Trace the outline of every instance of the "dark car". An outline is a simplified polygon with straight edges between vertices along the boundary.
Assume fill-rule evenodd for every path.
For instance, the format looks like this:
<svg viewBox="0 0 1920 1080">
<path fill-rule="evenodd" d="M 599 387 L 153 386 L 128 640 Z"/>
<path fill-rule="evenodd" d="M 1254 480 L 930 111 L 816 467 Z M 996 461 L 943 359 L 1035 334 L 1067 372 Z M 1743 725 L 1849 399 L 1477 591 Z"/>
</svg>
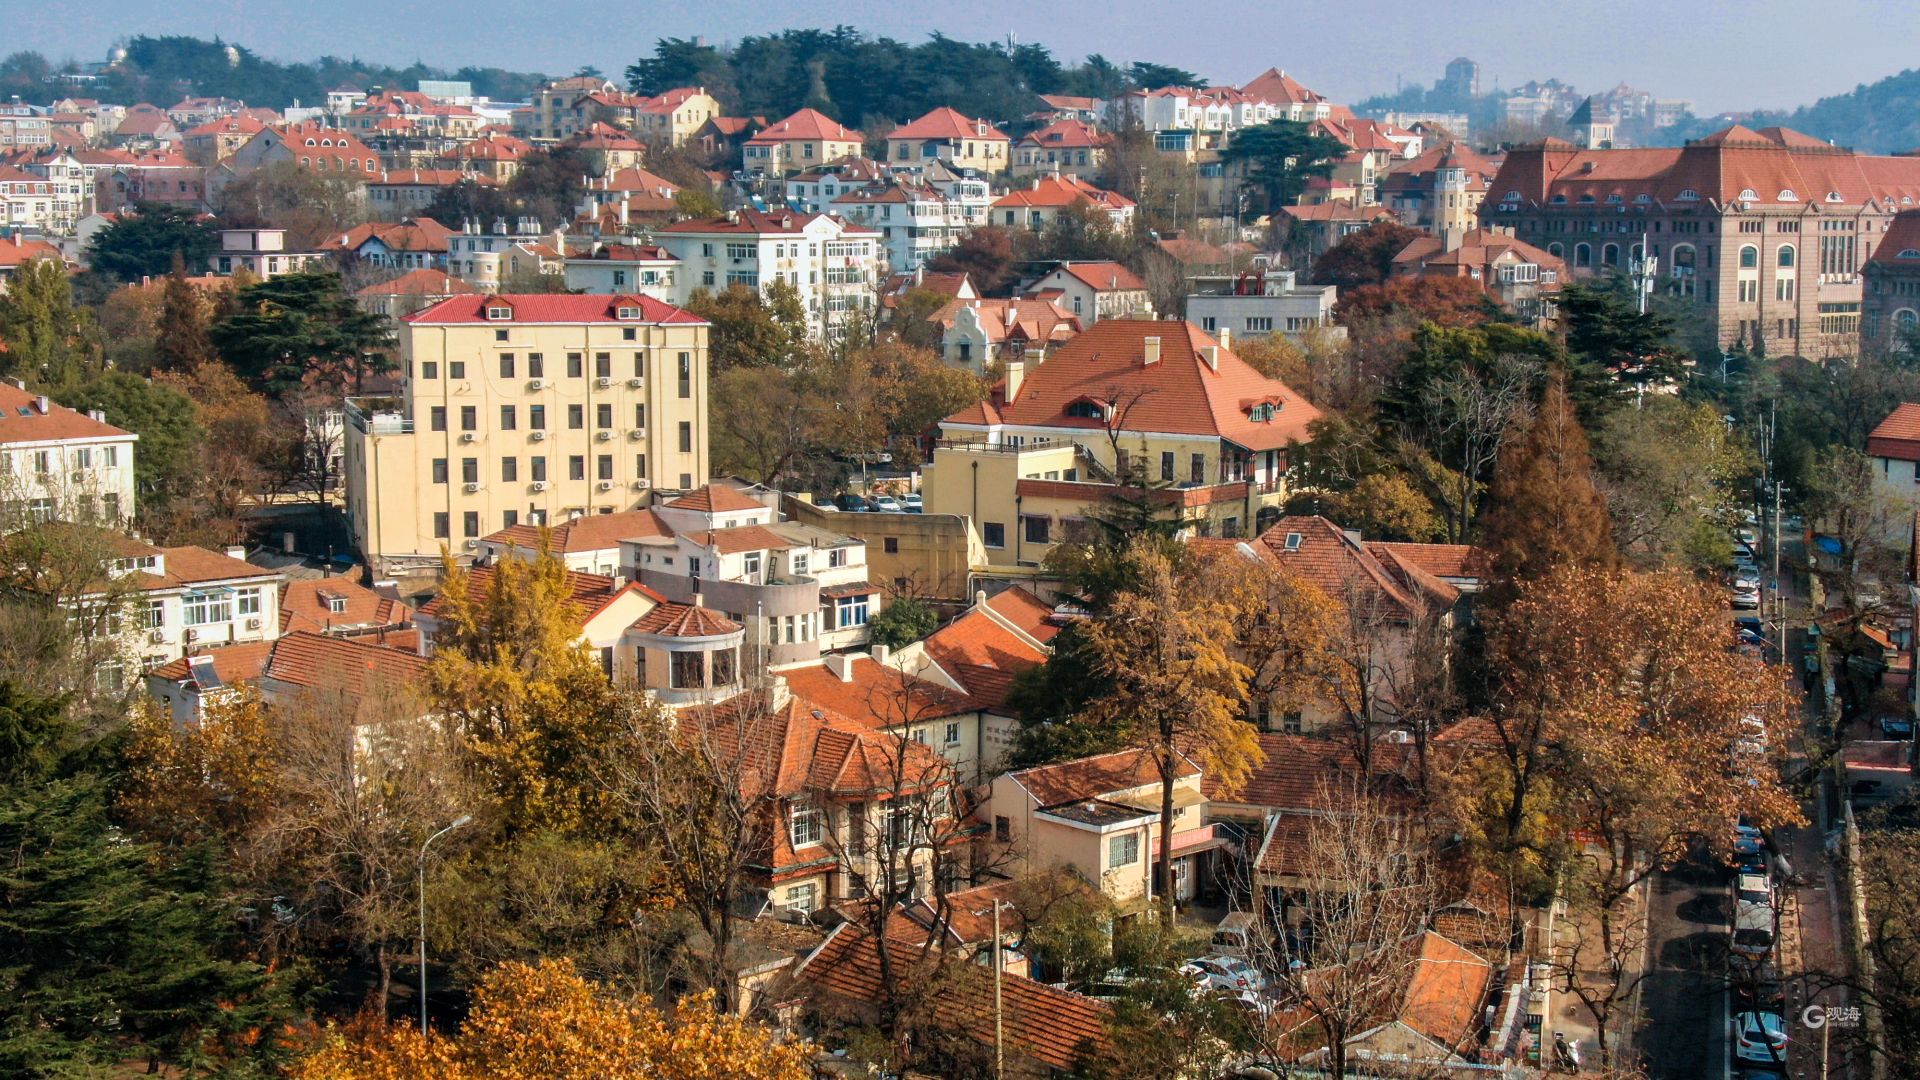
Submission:
<svg viewBox="0 0 1920 1080">
<path fill-rule="evenodd" d="M 1881 732 L 1884 737 L 1891 740 L 1905 740 L 1913 737 L 1914 727 L 1911 719 L 1895 715 L 1883 715 L 1878 718 L 1878 724 Z"/>
<path fill-rule="evenodd" d="M 833 497 L 833 504 L 839 511 L 854 512 L 860 512 L 866 510 L 866 501 L 860 496 L 850 492 L 843 492 Z"/>
</svg>

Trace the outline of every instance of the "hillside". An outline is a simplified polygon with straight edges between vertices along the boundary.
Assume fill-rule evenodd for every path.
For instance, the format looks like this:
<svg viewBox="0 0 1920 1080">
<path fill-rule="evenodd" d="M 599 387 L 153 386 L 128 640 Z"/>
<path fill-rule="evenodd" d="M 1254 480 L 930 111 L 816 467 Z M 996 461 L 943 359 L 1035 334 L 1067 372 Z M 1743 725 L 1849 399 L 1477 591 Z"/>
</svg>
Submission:
<svg viewBox="0 0 1920 1080">
<path fill-rule="evenodd" d="M 1826 98 L 1780 118 L 1785 125 L 1863 152 L 1886 153 L 1920 148 L 1920 70 L 1907 70 L 1870 84 L 1863 84 L 1850 93 Z"/>
</svg>

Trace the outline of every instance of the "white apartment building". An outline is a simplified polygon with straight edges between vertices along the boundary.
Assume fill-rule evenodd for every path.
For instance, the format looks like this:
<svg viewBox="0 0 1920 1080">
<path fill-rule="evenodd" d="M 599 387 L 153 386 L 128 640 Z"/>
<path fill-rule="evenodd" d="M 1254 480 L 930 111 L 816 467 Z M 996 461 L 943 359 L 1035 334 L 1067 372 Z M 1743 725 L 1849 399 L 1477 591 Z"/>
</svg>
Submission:
<svg viewBox="0 0 1920 1080">
<path fill-rule="evenodd" d="M 1329 332 L 1345 338 L 1345 328 L 1335 326 L 1334 309 L 1337 298 L 1337 287 L 1298 285 L 1295 271 L 1269 269 L 1263 256 L 1255 256 L 1252 268 L 1239 276 L 1214 278 L 1197 277 L 1192 280 L 1196 291 L 1187 297 L 1187 320 L 1224 341 L 1261 338 L 1277 334 L 1294 341 L 1313 331 Z"/>
<path fill-rule="evenodd" d="M 285 577 L 279 572 L 245 562 L 244 549 L 234 548 L 222 553 L 195 547 L 161 548 L 128 537 L 120 541 L 121 552 L 113 571 L 127 598 L 126 632 L 144 670 L 193 652 L 228 645 L 275 640 L 279 635 L 279 593 Z"/>
<path fill-rule="evenodd" d="M 778 279 L 796 288 L 806 307 L 810 332 L 819 337 L 835 329 L 851 314 L 873 308 L 878 284 L 887 270 L 881 234 L 869 228 L 857 227 L 833 215 L 743 210 L 725 217 L 676 222 L 657 231 L 653 240 L 679 260 L 681 298 L 690 297 L 695 290 L 715 291 L 739 285 L 763 291 Z"/>
<path fill-rule="evenodd" d="M 80 218 L 91 210 L 92 178 L 90 168 L 66 150 L 60 150 L 24 163 L 21 167 L 26 173 L 46 180 L 51 201 L 44 225 L 48 232 L 64 236 L 72 234 Z"/>
<path fill-rule="evenodd" d="M 909 272 L 921 268 L 927 261 L 953 248 L 962 236 L 975 225 L 974 217 L 983 217 L 989 202 L 983 198 L 971 209 L 930 186 L 899 181 L 842 192 L 828 204 L 828 211 L 852 223 L 879 233 L 891 272 Z"/>
<path fill-rule="evenodd" d="M 48 233 L 62 233 L 70 230 L 77 217 L 77 203 L 59 194 L 65 185 L 16 167 L 0 165 L 0 228 L 30 229 Z"/>
<path fill-rule="evenodd" d="M 510 226 L 505 220 L 497 219 L 486 229 L 477 221 L 464 221 L 460 231 L 448 237 L 447 272 L 452 276 L 484 290 L 497 288 L 517 274 L 532 273 L 561 274 L 566 253 L 564 229 L 557 228 L 551 233 L 543 233 L 539 221 L 529 217 L 520 217 Z"/>
<path fill-rule="evenodd" d="M 378 577 L 432 567 L 445 549 L 462 558 L 477 554 L 482 536 L 522 523 L 545 523 L 645 506 L 654 488 L 688 490 L 708 478 L 706 321 L 650 297 L 563 294 L 485 295 L 456 295 L 410 316 L 400 325 L 402 391 L 395 396 L 347 399 L 344 463 L 347 510 L 355 545 Z"/>
<path fill-rule="evenodd" d="M 131 519 L 135 510 L 134 450 L 139 435 L 107 424 L 100 412 L 86 414 L 55 404 L 45 396 L 31 394 L 15 382 L 0 383 L 0 496 L 5 513 L 0 529 L 26 522 L 65 519 L 113 523 Z"/>
<path fill-rule="evenodd" d="M 221 229 L 219 249 L 208 259 L 208 269 L 217 276 L 229 276 L 243 269 L 261 281 L 287 274 L 303 272 L 327 261 L 325 253 L 290 251 L 286 250 L 286 230 L 273 228 Z"/>
<path fill-rule="evenodd" d="M 599 294 L 635 293 L 653 297 L 667 303 L 680 302 L 678 261 L 668 251 L 656 245 L 645 245 L 595 242 L 586 253 L 565 257 L 563 272 L 567 289 Z"/>
</svg>

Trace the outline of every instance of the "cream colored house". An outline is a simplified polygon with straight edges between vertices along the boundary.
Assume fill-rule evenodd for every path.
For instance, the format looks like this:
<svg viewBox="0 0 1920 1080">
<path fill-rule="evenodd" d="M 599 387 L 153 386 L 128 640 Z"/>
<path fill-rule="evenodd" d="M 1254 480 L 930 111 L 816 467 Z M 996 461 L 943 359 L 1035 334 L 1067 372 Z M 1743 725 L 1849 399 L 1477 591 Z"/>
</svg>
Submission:
<svg viewBox="0 0 1920 1080">
<path fill-rule="evenodd" d="M 885 157 L 887 161 L 898 167 L 915 167 L 937 160 L 958 169 L 972 169 L 991 174 L 1005 171 L 1009 168 L 1011 139 L 985 119 L 970 118 L 952 108 L 941 107 L 887 133 Z"/>
<path fill-rule="evenodd" d="M 477 553 L 482 536 L 519 524 L 559 523 L 575 516 L 629 510 L 649 503 L 653 489 L 689 490 L 707 480 L 707 323 L 686 312 L 645 296 L 565 295 L 458 295 L 408 317 L 400 326 L 402 389 L 396 396 L 348 399 L 344 454 L 348 514 L 356 547 L 378 576 L 433 566 L 444 549 L 466 559 Z"/>
<path fill-rule="evenodd" d="M 63 519 L 112 523 L 133 518 L 135 510 L 134 450 L 139 435 L 107 424 L 101 412 L 82 413 L 54 403 L 46 396 L 31 394 L 15 382 L 0 382 L 0 512 L 0 531 L 28 523 Z"/>
<path fill-rule="evenodd" d="M 992 781 L 989 799 L 978 815 L 990 829 L 988 843 L 1001 850 L 1020 874 L 1067 867 L 1098 888 L 1126 914 L 1143 912 L 1163 890 L 1154 873 L 1160 838 L 1161 783 L 1158 765 L 1147 751 L 1128 750 L 1002 774 Z M 1183 757 L 1174 790 L 1173 887 L 1176 900 L 1191 900 L 1202 888 L 1211 852 L 1226 845 L 1226 834 L 1207 820 L 1207 800 L 1201 789 L 1201 770 Z"/>
<path fill-rule="evenodd" d="M 863 135 L 812 109 L 804 108 L 790 116 L 763 129 L 746 142 L 743 149 L 743 167 L 746 172 L 778 175 L 829 163 L 845 157 L 862 155 L 863 151 Z"/>
</svg>

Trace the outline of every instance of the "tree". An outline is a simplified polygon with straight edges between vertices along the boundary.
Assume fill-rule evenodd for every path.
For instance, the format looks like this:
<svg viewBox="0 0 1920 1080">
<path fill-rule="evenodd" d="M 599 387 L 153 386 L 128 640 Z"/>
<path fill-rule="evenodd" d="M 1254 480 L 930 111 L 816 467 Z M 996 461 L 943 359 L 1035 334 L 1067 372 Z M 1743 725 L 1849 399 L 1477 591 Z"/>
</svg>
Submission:
<svg viewBox="0 0 1920 1080">
<path fill-rule="evenodd" d="M 1367 475 L 1349 491 L 1327 494 L 1323 501 L 1323 514 L 1346 528 L 1354 529 L 1371 539 L 1423 543 L 1440 542 L 1450 534 L 1449 522 L 1443 520 L 1433 504 L 1401 470 Z"/>
<path fill-rule="evenodd" d="M 1562 566 L 1610 568 L 1618 559 L 1604 498 L 1594 486 L 1586 436 L 1575 417 L 1560 380 L 1556 379 L 1549 385 L 1532 424 L 1520 435 L 1507 439 L 1494 466 L 1488 509 L 1480 521 L 1481 548 L 1487 553 L 1491 582 L 1486 600 L 1495 607 L 1511 596 L 1517 584 Z"/>
<path fill-rule="evenodd" d="M 155 330 L 155 351 L 157 364 L 162 370 L 185 371 L 217 360 L 209 333 L 213 319 L 214 305 L 204 291 L 189 282 L 181 266 L 177 265 L 164 281 L 161 310 Z"/>
<path fill-rule="evenodd" d="M 403 1076 L 427 1080 L 479 1080 L 490 1077 L 538 1077 L 567 1080 L 642 1076 L 666 1080 L 806 1080 L 812 1048 L 713 1009 L 709 994 L 684 997 L 670 1014 L 610 993 L 583 979 L 566 960 L 544 960 L 534 964 L 505 963 L 486 975 L 475 989 L 473 1007 L 456 1035 L 446 1038 L 424 1038 L 415 1025 L 365 1021 L 344 1029 L 331 1027 L 291 1069 L 294 1080 L 384 1080 Z"/>
<path fill-rule="evenodd" d="M 395 364 L 386 354 L 395 345 L 390 323 L 382 316 L 364 311 L 342 287 L 340 275 L 328 271 L 283 275 L 241 288 L 236 297 L 236 311 L 212 327 L 212 341 L 238 374 L 269 394 L 284 395 L 303 387 L 323 387 L 337 393 L 361 388 L 366 376 L 392 370 Z"/>
<path fill-rule="evenodd" d="M 243 684 L 228 694 L 208 697 L 196 722 L 182 726 L 152 701 L 143 702 L 129 715 L 123 777 L 116 800 L 116 815 L 143 837 L 172 851 L 212 842 L 231 855 L 270 814 L 279 796 L 274 765 L 279 745 L 258 690 Z"/>
<path fill-rule="evenodd" d="M 777 280 L 761 292 L 738 284 L 716 293 L 696 289 L 684 307 L 712 324 L 709 334 L 709 370 L 715 378 L 735 368 L 768 366 L 787 367 L 797 362 L 807 335 L 806 312 L 793 285 Z"/>
<path fill-rule="evenodd" d="M 272 1047 L 261 1035 L 281 1012 L 276 982 L 259 965 L 229 957 L 234 921 L 220 898 L 205 850 L 168 861 L 150 844 L 129 840 L 109 815 L 111 754 L 84 739 L 60 703 L 0 682 L 0 821 L 0 843 L 9 854 L 0 878 L 0 971 L 5 971 L 8 991 L 0 1000 L 0 1070 L 15 1076 L 79 1075 L 112 1069 L 130 1058 L 144 1057 L 153 1073 L 163 1067 L 206 1072 L 271 1057 Z"/>
<path fill-rule="evenodd" d="M 1918 501 L 1886 492 L 1873 459 L 1857 449 L 1833 445 L 1816 453 L 1804 479 L 1802 504 L 1823 530 L 1841 542 L 1843 558 L 1831 579 L 1855 621 L 1871 614 L 1862 598 L 1874 592 L 1879 582 L 1898 580 L 1905 572 L 1908 545 L 1890 538 L 1906 536 Z"/>
<path fill-rule="evenodd" d="M 870 638 L 876 644 L 897 649 L 924 638 L 938 628 L 939 620 L 934 608 L 912 596 L 902 595 L 890 599 L 886 606 L 870 620 L 868 625 Z"/>
<path fill-rule="evenodd" d="M 55 260 L 40 259 L 27 262 L 9 278 L 7 291 L 0 293 L 0 373 L 21 377 L 55 391 L 73 386 L 98 359 L 99 348 L 90 317 L 82 310 L 74 308 L 72 290 L 64 267 Z"/>
<path fill-rule="evenodd" d="M 1703 403 L 1693 405 L 1667 395 L 1652 395 L 1639 408 L 1617 410 L 1606 419 L 1596 433 L 1594 455 L 1619 549 L 1629 558 L 1651 567 L 1688 566 L 1701 571 L 1726 566 L 1732 552 L 1726 529 L 1744 482 L 1758 471 L 1753 453 L 1733 437 L 1719 410 Z"/>
<path fill-rule="evenodd" d="M 687 186 L 676 192 L 675 201 L 678 212 L 685 218 L 700 219 L 716 218 L 724 215 L 724 208 L 710 189 Z"/>
<path fill-rule="evenodd" d="M 1134 744 L 1151 756 L 1161 781 L 1159 880 L 1162 924 L 1171 927 L 1174 914 L 1171 883 L 1172 844 L 1175 785 L 1186 760 L 1193 760 L 1222 791 L 1236 791 L 1262 757 L 1251 726 L 1240 720 L 1250 670 L 1231 654 L 1235 612 L 1218 598 L 1197 591 L 1192 579 L 1175 575 L 1173 564 L 1152 538 L 1139 538 L 1128 548 L 1127 557 L 1137 568 L 1139 588 L 1116 595 L 1110 610 L 1087 626 L 1087 641 L 1095 669 L 1112 682 L 1114 692 L 1088 709 L 1095 720 L 1118 720 L 1130 726 Z"/>
<path fill-rule="evenodd" d="M 1293 204 L 1304 191 L 1309 178 L 1330 176 L 1335 162 L 1349 151 L 1338 139 L 1314 131 L 1311 125 L 1299 121 L 1273 120 L 1265 124 L 1241 130 L 1221 154 L 1222 161 L 1230 167 L 1244 168 L 1244 185 L 1259 192 L 1265 213 L 1276 216 L 1282 207 Z"/>
<path fill-rule="evenodd" d="M 1392 275 L 1393 259 L 1413 241 L 1425 235 L 1422 231 L 1389 220 L 1382 220 L 1347 235 L 1322 255 L 1314 264 L 1313 277 L 1316 284 L 1341 286 L 1342 290 L 1384 284 Z"/>
<path fill-rule="evenodd" d="M 218 239 L 213 226 L 186 207 L 142 202 L 98 231 L 89 243 L 86 262 L 93 272 L 121 282 L 137 282 L 144 278 L 159 278 L 169 273 L 177 261 L 191 267 L 205 266 L 217 247 Z"/>
<path fill-rule="evenodd" d="M 967 274 L 978 292 L 984 296 L 1000 295 L 1018 274 L 1014 236 L 1010 230 L 999 226 L 985 225 L 963 234 L 953 247 L 930 260 L 926 265 L 930 272 Z"/>
<path fill-rule="evenodd" d="M 1415 275 L 1396 277 L 1379 284 L 1357 286 L 1343 292 L 1336 307 L 1335 317 L 1342 325 L 1364 318 L 1377 318 L 1393 311 L 1408 311 L 1424 322 L 1443 327 L 1473 327 L 1502 319 L 1505 314 L 1479 283 L 1468 278 Z"/>
<path fill-rule="evenodd" d="M 1632 303 L 1615 292 L 1571 284 L 1562 289 L 1558 302 L 1567 330 L 1567 351 L 1570 362 L 1567 393 L 1577 402 L 1583 422 L 1593 423 L 1622 398 L 1621 388 L 1660 386 L 1685 377 L 1687 356 L 1673 345 L 1674 322 L 1656 309 L 1640 313 Z"/>
<path fill-rule="evenodd" d="M 1539 364 L 1529 355 L 1503 352 L 1479 362 L 1458 364 L 1450 374 L 1429 371 L 1434 377 L 1414 391 L 1411 378 L 1396 381 L 1396 393 L 1415 397 L 1408 420 L 1401 428 L 1417 438 L 1451 476 L 1452 487 L 1440 500 L 1448 507 L 1447 536 L 1456 543 L 1470 535 L 1475 518 L 1476 492 L 1516 428 L 1528 418 L 1533 392 L 1541 374 Z M 1400 373 L 1406 377 L 1416 365 L 1411 361 Z M 1419 341 L 1429 338 L 1425 327 L 1415 338 Z"/>
<path fill-rule="evenodd" d="M 339 174 L 330 174 L 286 160 L 272 163 L 242 175 L 220 190 L 215 207 L 224 228 L 274 227 L 286 230 L 290 250 L 309 251 L 367 219 L 362 181 Z"/>
</svg>

